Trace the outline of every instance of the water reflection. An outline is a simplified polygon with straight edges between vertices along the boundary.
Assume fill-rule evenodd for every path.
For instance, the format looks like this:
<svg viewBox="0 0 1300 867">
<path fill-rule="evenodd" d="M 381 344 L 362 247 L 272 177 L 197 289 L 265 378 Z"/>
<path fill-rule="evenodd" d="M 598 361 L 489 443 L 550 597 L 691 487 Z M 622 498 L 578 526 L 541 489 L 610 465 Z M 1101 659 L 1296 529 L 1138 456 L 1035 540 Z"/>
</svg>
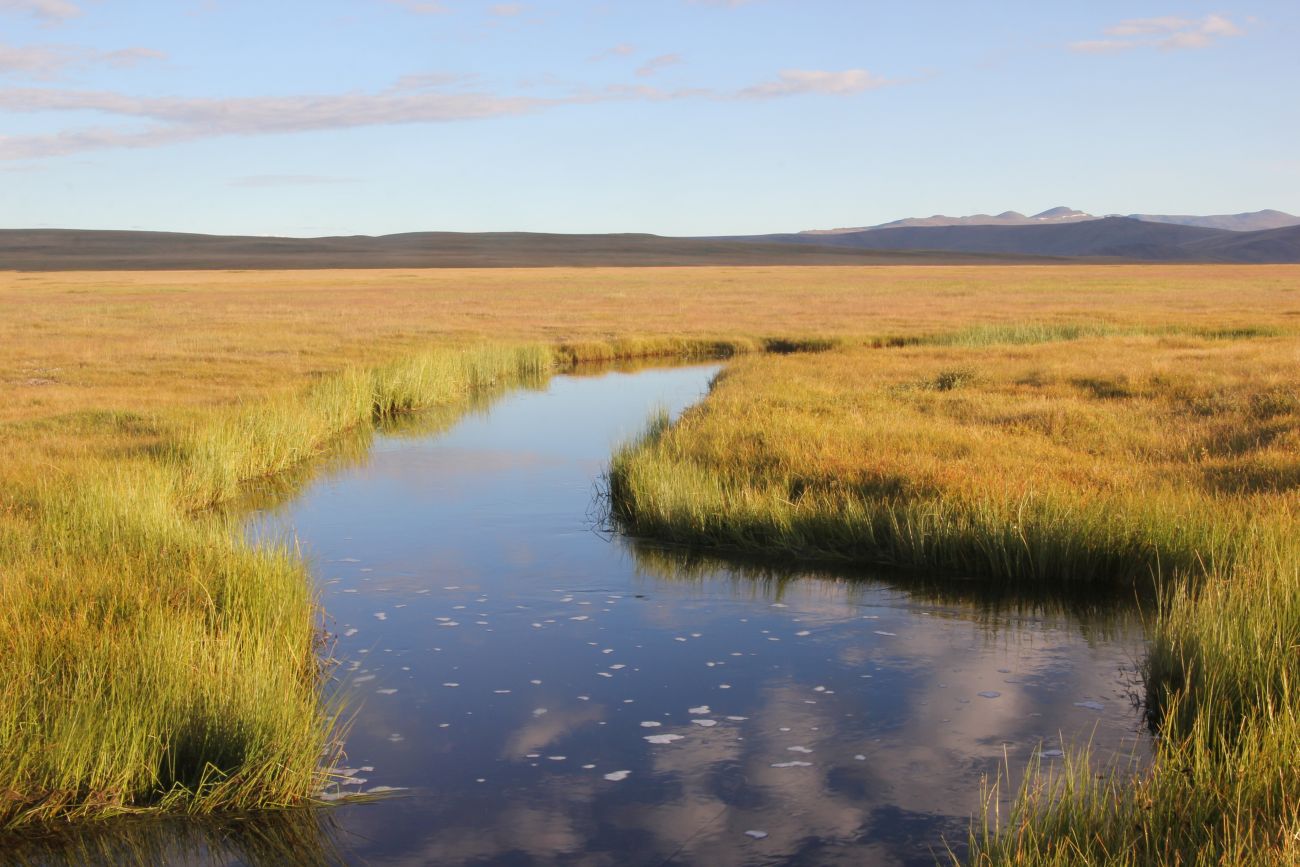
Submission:
<svg viewBox="0 0 1300 867">
<path fill-rule="evenodd" d="M 168 864 L 200 863 L 207 864 L 302 865 L 306 867 L 330 867 L 350 863 L 344 836 L 329 810 L 313 809 L 215 817 L 159 818 L 125 817 L 76 826 L 44 836 L 0 837 L 0 853 L 3 863 L 31 867 L 38 865 L 115 865 L 145 867 Z"/>
<path fill-rule="evenodd" d="M 655 404 L 676 412 L 703 394 L 716 366 L 556 378 L 537 390 L 506 395 L 465 418 L 423 419 L 426 428 L 384 432 L 365 444 L 364 458 L 344 454 L 331 471 L 306 480 L 287 504 L 266 496 L 248 529 L 251 539 L 298 539 L 312 561 L 337 640 L 339 685 L 358 707 L 346 748 L 353 775 L 343 792 L 399 787 L 399 796 L 329 811 L 344 862 L 379 864 L 932 864 L 945 845 L 964 846 L 968 818 L 979 809 L 980 775 L 1023 766 L 1045 742 L 1092 737 L 1102 753 L 1142 750 L 1129 691 L 1143 630 L 1133 608 L 1112 601 L 991 599 L 976 587 L 895 574 L 833 571 L 717 560 L 593 533 L 589 516 L 594 487 L 613 445 L 638 431 Z M 168 853 L 172 863 L 282 863 L 268 853 L 210 843 Z"/>
</svg>

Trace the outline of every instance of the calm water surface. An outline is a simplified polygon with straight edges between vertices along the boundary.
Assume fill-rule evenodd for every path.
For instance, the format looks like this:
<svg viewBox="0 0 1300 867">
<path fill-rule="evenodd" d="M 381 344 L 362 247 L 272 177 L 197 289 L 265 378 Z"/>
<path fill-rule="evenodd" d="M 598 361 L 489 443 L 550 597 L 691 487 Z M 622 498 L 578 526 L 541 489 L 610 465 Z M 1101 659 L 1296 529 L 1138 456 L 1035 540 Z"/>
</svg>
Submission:
<svg viewBox="0 0 1300 867">
<path fill-rule="evenodd" d="M 1143 751 L 1131 696 L 1142 637 L 1136 617 L 1121 613 L 1071 613 L 1058 606 L 998 606 L 975 598 L 915 589 L 917 580 L 788 573 L 695 561 L 599 532 L 592 522 L 597 481 L 615 444 L 638 431 L 656 405 L 677 412 L 702 397 L 716 366 L 555 378 L 542 390 L 514 392 L 438 434 L 380 436 L 360 462 L 324 474 L 286 504 L 254 515 L 249 531 L 257 538 L 296 536 L 315 568 L 337 640 L 338 678 L 358 706 L 346 748 L 354 781 L 339 791 L 403 790 L 378 802 L 340 806 L 320 820 L 331 842 L 300 844 L 303 861 L 335 856 L 350 863 L 409 865 L 933 864 L 946 842 L 962 850 L 970 815 L 979 808 L 981 775 L 1021 767 L 1040 749 L 1049 764 L 1065 740 L 1093 738 L 1102 753 Z M 239 846 L 195 845 L 186 860 L 262 861 L 246 842 Z"/>
</svg>

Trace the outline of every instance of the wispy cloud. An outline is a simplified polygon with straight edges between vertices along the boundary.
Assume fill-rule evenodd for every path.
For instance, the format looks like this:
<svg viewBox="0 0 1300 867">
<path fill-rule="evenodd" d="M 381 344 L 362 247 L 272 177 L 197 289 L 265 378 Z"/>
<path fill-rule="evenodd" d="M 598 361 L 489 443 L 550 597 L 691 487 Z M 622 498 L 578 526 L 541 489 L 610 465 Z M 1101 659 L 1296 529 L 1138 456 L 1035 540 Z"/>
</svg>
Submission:
<svg viewBox="0 0 1300 867">
<path fill-rule="evenodd" d="M 853 69 L 838 71 L 789 69 L 781 71 L 777 79 L 752 86 L 738 92 L 737 97 L 749 99 L 765 99 L 807 94 L 849 95 L 893 85 L 901 82 L 873 74 L 863 69 Z"/>
<path fill-rule="evenodd" d="M 29 14 L 49 23 L 59 23 L 83 14 L 80 6 L 70 0 L 0 0 L 0 11 L 8 11 Z"/>
<path fill-rule="evenodd" d="M 39 159 L 112 148 L 147 148 L 224 136 L 277 134 L 388 125 L 447 123 L 525 115 L 558 107 L 617 101 L 643 101 L 765 99 L 810 94 L 847 96 L 900 82 L 862 71 L 785 70 L 776 79 L 731 92 L 699 87 L 662 90 L 646 86 L 618 85 L 549 97 L 522 96 L 448 89 L 444 85 L 470 79 L 449 79 L 444 76 L 407 76 L 381 91 L 223 98 L 139 97 L 114 91 L 27 87 L 0 89 L 0 111 L 35 113 L 75 111 L 95 112 L 116 120 L 118 125 L 71 129 L 51 134 L 0 137 L 0 160 Z"/>
<path fill-rule="evenodd" d="M 265 174 L 238 177 L 230 180 L 227 185 L 232 187 L 243 188 L 264 188 L 330 185 L 356 183 L 357 178 L 300 174 Z"/>
<path fill-rule="evenodd" d="M 665 68 L 681 63 L 683 59 L 682 55 L 675 53 L 669 53 L 650 58 L 634 71 L 638 77 L 650 77 Z"/>
<path fill-rule="evenodd" d="M 48 45 L 14 46 L 0 43 L 0 74 L 13 74 L 39 80 L 51 80 L 73 70 L 98 66 L 106 66 L 119 69 L 132 68 L 144 62 L 165 59 L 167 55 L 163 52 L 152 49 L 137 47 L 106 51 L 101 51 L 69 45 Z"/>
<path fill-rule="evenodd" d="M 489 15 L 496 17 L 515 17 L 524 13 L 528 8 L 527 4 L 515 2 L 509 3 L 498 3 L 489 7 Z"/>
<path fill-rule="evenodd" d="M 383 0 L 387 3 L 417 14 L 442 14 L 450 11 L 444 3 L 437 0 Z"/>
<path fill-rule="evenodd" d="M 636 52 L 636 46 L 630 43 L 620 43 L 594 55 L 589 59 L 593 61 L 599 61 L 617 57 L 628 57 Z"/>
<path fill-rule="evenodd" d="M 1097 54 L 1118 53 L 1140 48 L 1155 48 L 1163 50 L 1198 49 L 1207 47 L 1219 38 L 1243 36 L 1246 31 L 1225 16 L 1213 14 L 1200 18 L 1189 18 L 1170 16 L 1124 20 L 1105 29 L 1104 34 L 1107 38 L 1078 41 L 1070 44 L 1069 48 L 1075 52 Z"/>
<path fill-rule="evenodd" d="M 288 97 L 197 98 L 143 98 L 107 91 L 17 88 L 0 91 L 0 110 L 27 112 L 58 111 L 94 111 L 118 117 L 152 122 L 146 129 L 90 128 L 36 136 L 0 136 L 0 158 L 13 159 L 63 155 L 96 149 L 149 147 L 221 136 L 268 134 L 395 124 L 452 122 L 523 114 L 565 101 L 485 94 L 387 90 L 382 92 L 308 95 Z"/>
</svg>

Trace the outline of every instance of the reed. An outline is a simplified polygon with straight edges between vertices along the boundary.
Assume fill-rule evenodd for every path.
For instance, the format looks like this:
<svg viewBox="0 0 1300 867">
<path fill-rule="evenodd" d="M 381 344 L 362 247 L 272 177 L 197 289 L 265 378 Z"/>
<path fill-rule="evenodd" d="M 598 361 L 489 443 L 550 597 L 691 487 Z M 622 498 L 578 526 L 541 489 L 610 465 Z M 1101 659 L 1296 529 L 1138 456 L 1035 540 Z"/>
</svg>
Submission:
<svg viewBox="0 0 1300 867">
<path fill-rule="evenodd" d="M 1149 720 L 1160 735 L 1150 769 L 1095 768 L 1082 750 L 1056 768 L 1034 768 L 1002 817 L 996 791 L 971 840 L 972 862 L 980 864 L 1295 864 L 1299 814 L 1300 654 L 1300 388 L 1296 341 L 1265 328 L 1202 332 L 1053 328 L 981 329 L 889 348 L 851 348 L 813 357 L 751 358 L 733 363 L 717 380 L 707 400 L 671 424 L 661 415 L 612 459 L 608 478 L 614 516 L 632 534 L 710 548 L 809 559 L 935 568 L 1036 592 L 1143 591 L 1155 613 L 1144 667 Z"/>
</svg>

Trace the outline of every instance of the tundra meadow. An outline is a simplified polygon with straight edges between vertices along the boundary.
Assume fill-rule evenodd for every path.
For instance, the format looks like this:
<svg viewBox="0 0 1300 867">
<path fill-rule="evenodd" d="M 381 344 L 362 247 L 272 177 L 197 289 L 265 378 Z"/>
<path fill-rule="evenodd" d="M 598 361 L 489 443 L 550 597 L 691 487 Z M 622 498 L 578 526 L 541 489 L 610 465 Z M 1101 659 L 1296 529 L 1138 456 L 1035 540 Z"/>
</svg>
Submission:
<svg viewBox="0 0 1300 867">
<path fill-rule="evenodd" d="M 321 272 L 8 273 L 0 276 L 0 375 L 7 397 L 0 411 L 0 594 L 0 826 L 19 837 L 125 813 L 209 813 L 312 806 L 329 783 L 350 711 L 332 689 L 329 642 L 306 567 L 294 549 L 255 547 L 242 540 L 225 509 L 250 483 L 320 459 L 340 437 L 403 413 L 466 407 L 476 397 L 539 381 L 577 361 L 651 356 L 728 358 L 709 396 L 672 425 L 661 419 L 611 457 L 609 484 L 614 518 L 629 532 L 708 550 L 937 569 L 1027 593 L 1120 595 L 1148 614 L 1149 651 L 1142 665 L 1147 720 L 1158 741 L 1150 767 L 1099 766 L 1081 747 L 1057 768 L 1033 768 L 1018 793 L 989 782 L 987 815 L 972 818 L 972 864 L 1292 864 L 1300 854 L 1300 699 L 1295 688 L 1300 620 L 1300 299 L 1297 267 L 1064 265 L 992 267 L 553 269 Z"/>
</svg>

